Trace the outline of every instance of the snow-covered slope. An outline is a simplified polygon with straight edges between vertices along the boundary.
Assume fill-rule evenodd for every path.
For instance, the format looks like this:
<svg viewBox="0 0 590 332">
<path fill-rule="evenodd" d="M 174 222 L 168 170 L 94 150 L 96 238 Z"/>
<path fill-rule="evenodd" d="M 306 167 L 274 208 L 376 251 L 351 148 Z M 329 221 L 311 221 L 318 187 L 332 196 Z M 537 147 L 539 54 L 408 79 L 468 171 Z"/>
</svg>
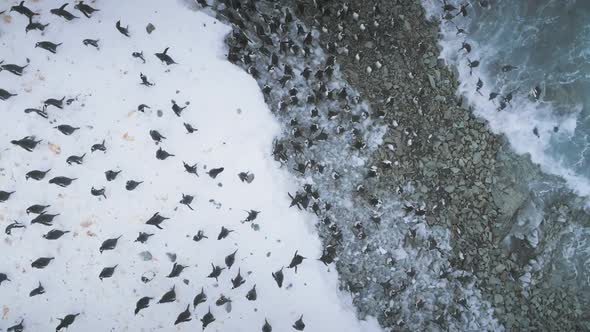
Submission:
<svg viewBox="0 0 590 332">
<path fill-rule="evenodd" d="M 27 66 L 20 77 L 5 70 L 0 72 L 0 88 L 19 95 L 0 102 L 0 191 L 16 192 L 0 205 L 0 224 L 3 229 L 15 220 L 27 226 L 2 235 L 0 269 L 11 280 L 0 283 L 1 328 L 5 329 L 23 320 L 26 331 L 52 331 L 66 314 L 79 314 L 69 331 L 109 331 L 200 330 L 202 317 L 210 309 L 216 320 L 205 329 L 216 331 L 260 331 L 266 318 L 275 331 L 287 331 L 302 314 L 307 331 L 379 331 L 376 321 L 358 322 L 349 299 L 337 289 L 337 274 L 317 260 L 322 251 L 310 216 L 289 208 L 288 191 L 295 192 L 295 182 L 270 158 L 271 142 L 280 129 L 267 108 L 254 79 L 225 60 L 223 39 L 230 29 L 206 14 L 192 11 L 180 1 L 128 0 L 88 3 L 101 10 L 88 19 L 70 4 L 65 8 L 80 18 L 68 21 L 49 12 L 62 4 L 48 0 L 24 4 L 39 14 L 34 20 L 50 24 L 45 31 L 25 31 L 27 17 L 12 11 L 0 16 L 0 61 Z M 37 215 L 25 213 L 32 204 L 51 205 L 46 213 L 57 214 L 51 226 L 29 223 Z M 41 109 L 46 98 L 74 99 L 62 109 L 47 107 L 48 120 L 33 112 L 25 113 L 26 108 Z M 41 143 L 30 153 L 10 142 L 33 134 Z M 56 55 L 34 46 L 40 40 L 60 43 Z M 188 267 L 177 278 L 166 278 L 173 266 L 172 253 L 178 263 Z M 162 230 L 144 223 L 156 212 L 170 219 L 161 223 Z M 59 175 L 77 179 L 65 189 L 48 182 Z M 178 64 L 167 66 L 153 54 L 170 47 L 168 53 Z M 177 317 L 190 303 L 191 321 L 172 327 Z M 39 257 L 55 257 L 45 269 L 33 269 L 30 264 Z M 28 171 L 52 169 L 41 181 L 24 178 Z M 137 300 L 145 296 L 153 297 L 149 307 L 134 315 Z M 104 240 L 121 236 L 115 249 L 98 252 Z M 296 271 L 287 267 L 296 251 L 306 258 Z M 158 305 L 158 300 L 174 286 L 177 301 Z M 52 229 L 71 231 L 55 241 L 41 236 Z M 212 264 L 224 267 L 218 282 L 208 277 Z M 68 137 L 54 127 L 64 124 L 81 128 Z M 193 300 L 203 287 L 208 300 L 193 309 Z M 82 165 L 66 164 L 67 157 L 86 153 Z M 125 37 L 114 27 L 117 20 L 129 26 L 130 38 Z M 183 194 L 194 195 L 193 210 L 179 203 Z M 117 266 L 112 277 L 101 281 L 98 276 L 104 268 Z M 167 138 L 158 145 L 151 139 L 149 130 L 156 130 Z M 239 181 L 238 173 L 248 171 L 256 176 L 251 183 Z M 228 270 L 223 259 L 237 249 L 235 264 Z M 283 268 L 284 282 L 280 289 L 271 274 Z M 134 242 L 140 231 L 153 234 L 145 244 Z M 185 172 L 183 161 L 191 165 L 197 163 L 199 176 Z M 173 112 L 171 99 L 186 107 L 179 117 Z M 244 223 L 248 210 L 262 211 L 254 221 Z M 46 294 L 30 297 L 29 293 L 41 282 Z M 133 191 L 125 190 L 127 180 L 144 181 Z M 155 158 L 159 147 L 174 155 L 164 160 Z M 114 181 L 106 181 L 106 170 L 122 171 Z M 239 269 L 246 283 L 231 289 Z M 257 301 L 250 301 L 244 296 L 256 284 Z M 106 152 L 91 151 L 91 146 L 105 140 Z M 210 168 L 225 168 L 214 180 L 206 173 Z M 99 49 L 82 44 L 84 39 L 99 39 Z M 92 188 L 105 188 L 106 198 L 91 195 Z M 222 226 L 232 231 L 225 239 L 217 240 Z M 223 294 L 232 302 L 218 307 L 215 302 Z M 139 85 L 142 72 L 155 86 Z M 201 229 L 209 237 L 194 242 L 193 238 Z M 198 130 L 189 135 L 183 124 L 189 123 Z M 143 51 L 146 63 L 131 54 Z M 156 27 L 150 35 L 145 31 L 148 22 Z M 143 112 L 136 111 L 141 103 L 151 106 Z M 17 4 L 6 1 L 0 11 Z"/>
</svg>

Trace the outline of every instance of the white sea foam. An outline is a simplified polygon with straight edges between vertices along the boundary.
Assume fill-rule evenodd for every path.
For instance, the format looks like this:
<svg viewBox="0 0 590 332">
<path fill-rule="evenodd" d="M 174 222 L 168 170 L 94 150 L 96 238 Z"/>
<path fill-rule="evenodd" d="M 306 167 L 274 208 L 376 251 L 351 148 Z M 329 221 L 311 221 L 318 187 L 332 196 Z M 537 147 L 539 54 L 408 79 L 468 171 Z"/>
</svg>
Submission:
<svg viewBox="0 0 590 332">
<path fill-rule="evenodd" d="M 534 102 L 528 96 L 528 91 L 535 86 L 521 86 L 509 81 L 503 73 L 499 73 L 501 64 L 491 59 L 502 58 L 503 52 L 499 44 L 500 31 L 491 32 L 485 43 L 479 43 L 462 34 L 458 36 L 455 24 L 444 21 L 440 25 L 442 36 L 440 40 L 441 52 L 440 57 L 456 68 L 460 84 L 457 93 L 465 98 L 475 114 L 487 120 L 493 133 L 506 135 L 515 153 L 530 155 L 532 161 L 540 165 L 542 170 L 550 174 L 561 176 L 576 193 L 582 196 L 590 196 L 590 180 L 577 172 L 561 157 L 554 153 L 552 144 L 571 140 L 575 133 L 578 119 L 583 105 L 574 106 L 567 114 L 558 114 L 551 103 L 542 101 Z M 441 19 L 442 11 L 440 0 L 424 0 L 423 5 L 429 18 Z M 501 98 L 514 91 L 512 100 L 504 110 L 498 111 Z M 468 25 L 469 18 L 458 17 L 453 20 L 462 27 Z M 473 47 L 469 54 L 460 50 L 465 40 Z M 521 33 L 515 38 L 534 38 L 535 30 L 528 33 Z M 481 61 L 480 65 L 471 72 L 467 61 Z M 484 83 L 480 94 L 475 90 L 479 78 Z M 492 92 L 501 93 L 495 100 L 490 101 L 488 96 Z M 518 68 L 515 76 L 524 76 L 523 68 Z M 461 1 L 447 1 L 459 7 Z M 533 132 L 535 128 L 540 136 L 536 137 Z M 503 89 L 495 88 L 504 85 Z M 553 131 L 557 126 L 558 132 Z"/>
</svg>

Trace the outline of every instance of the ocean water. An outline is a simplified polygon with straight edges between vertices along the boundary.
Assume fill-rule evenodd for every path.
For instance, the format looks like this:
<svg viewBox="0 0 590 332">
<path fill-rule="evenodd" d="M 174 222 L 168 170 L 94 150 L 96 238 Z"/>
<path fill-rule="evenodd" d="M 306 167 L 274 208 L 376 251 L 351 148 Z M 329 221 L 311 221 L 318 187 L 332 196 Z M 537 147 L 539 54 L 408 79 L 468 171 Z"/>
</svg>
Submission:
<svg viewBox="0 0 590 332">
<path fill-rule="evenodd" d="M 441 57 L 457 69 L 460 84 L 458 92 L 472 108 L 475 114 L 487 120 L 492 131 L 506 135 L 513 149 L 520 154 L 530 153 L 532 161 L 540 165 L 545 172 L 563 177 L 568 187 L 587 200 L 590 195 L 590 80 L 590 0 L 487 0 L 469 1 L 466 17 L 456 10 L 445 13 L 442 0 L 424 0 L 423 4 L 428 16 L 440 20 L 441 34 L 440 39 Z M 526 237 L 533 246 L 544 240 L 546 244 L 537 261 L 531 263 L 532 271 L 548 264 L 554 266 L 546 277 L 554 284 L 569 283 L 580 290 L 580 294 L 587 304 L 590 300 L 590 225 L 581 220 L 561 220 L 568 225 L 563 232 L 551 238 L 544 238 L 539 229 L 545 220 L 540 206 L 534 204 L 523 210 L 530 210 L 528 226 L 520 230 L 519 237 Z M 460 8 L 466 1 L 447 0 L 447 4 Z M 542 201 L 544 193 L 556 188 L 547 188 L 534 192 Z M 452 19 L 444 18 L 446 13 L 452 13 Z M 477 60 L 479 65 L 470 67 Z M 465 42 L 471 47 L 464 47 Z"/>
</svg>

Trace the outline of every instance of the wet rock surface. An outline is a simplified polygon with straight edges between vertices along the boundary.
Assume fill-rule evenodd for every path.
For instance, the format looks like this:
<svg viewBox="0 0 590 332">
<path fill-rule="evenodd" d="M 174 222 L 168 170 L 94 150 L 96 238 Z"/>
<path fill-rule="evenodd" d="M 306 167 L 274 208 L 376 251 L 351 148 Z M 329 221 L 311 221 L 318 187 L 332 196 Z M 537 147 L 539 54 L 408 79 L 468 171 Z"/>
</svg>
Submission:
<svg viewBox="0 0 590 332">
<path fill-rule="evenodd" d="M 228 38 L 228 59 L 257 79 L 267 103 L 284 127 L 284 136 L 275 142 L 274 158 L 301 179 L 301 190 L 291 194 L 293 206 L 316 214 L 325 249 L 321 258 L 329 267 L 334 262 L 339 273 L 342 287 L 351 292 L 360 316 L 373 315 L 390 330 L 492 330 L 502 325 L 508 330 L 588 330 L 587 301 L 572 284 L 555 281 L 558 256 L 545 253 L 566 235 L 570 221 L 588 224 L 588 215 L 583 211 L 584 201 L 567 190 L 562 179 L 544 174 L 527 156 L 516 156 L 502 137 L 492 134 L 455 95 L 457 84 L 454 73 L 438 59 L 438 23 L 426 20 L 420 1 L 402 0 L 369 2 L 315 1 L 246 2 L 229 1 L 212 5 L 219 18 L 232 24 L 234 31 Z"/>
</svg>

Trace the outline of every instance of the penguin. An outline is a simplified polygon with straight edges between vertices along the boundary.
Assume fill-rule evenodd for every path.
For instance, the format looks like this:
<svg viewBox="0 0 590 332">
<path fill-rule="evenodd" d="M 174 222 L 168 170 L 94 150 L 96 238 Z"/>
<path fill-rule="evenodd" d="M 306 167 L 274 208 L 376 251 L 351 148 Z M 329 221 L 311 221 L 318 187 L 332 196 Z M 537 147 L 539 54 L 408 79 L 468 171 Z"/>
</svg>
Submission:
<svg viewBox="0 0 590 332">
<path fill-rule="evenodd" d="M 48 240 L 56 240 L 60 238 L 64 235 L 68 233 L 70 233 L 70 231 L 64 231 L 56 229 L 52 229 L 47 233 L 41 236 L 44 238 Z"/>
<path fill-rule="evenodd" d="M 29 152 L 32 152 L 35 148 L 42 140 L 35 140 L 35 136 L 27 136 L 19 140 L 13 140 L 12 139 L 11 144 L 18 146 Z"/>
<path fill-rule="evenodd" d="M 167 303 L 174 302 L 176 299 L 175 285 L 169 291 L 164 294 L 158 302 L 158 303 L 162 304 L 163 303 Z"/>
<path fill-rule="evenodd" d="M 473 68 L 475 68 L 479 66 L 480 62 L 481 61 L 476 60 L 472 61 L 470 59 L 466 59 L 468 60 L 468 66 L 470 69 L 470 76 L 472 73 Z"/>
<path fill-rule="evenodd" d="M 26 226 L 24 224 L 20 223 L 17 221 L 13 221 L 13 223 L 9 224 L 5 229 L 5 234 L 10 235 L 12 234 L 12 230 L 16 228 L 26 228 Z"/>
<path fill-rule="evenodd" d="M 179 203 L 187 206 L 189 209 L 194 210 L 190 205 L 192 202 L 194 198 L 193 196 L 189 195 L 182 194 L 182 199 Z"/>
<path fill-rule="evenodd" d="M 15 193 L 15 191 L 9 192 L 4 191 L 0 191 L 0 203 L 3 202 L 7 201 L 10 197 L 11 195 Z"/>
<path fill-rule="evenodd" d="M 240 172 L 238 175 L 238 177 L 242 183 L 243 182 L 252 183 L 255 177 L 254 174 L 253 174 L 249 172 Z"/>
<path fill-rule="evenodd" d="M 178 264 L 175 262 L 171 271 L 168 276 L 165 277 L 170 278 L 178 277 L 181 273 L 182 273 L 184 269 L 188 267 L 189 266 L 186 266 Z"/>
<path fill-rule="evenodd" d="M 108 170 L 106 171 L 105 172 L 105 176 L 106 180 L 110 182 L 111 181 L 115 180 L 119 173 L 120 175 L 121 171 L 121 170 L 118 171 Z"/>
<path fill-rule="evenodd" d="M 24 319 L 20 319 L 22 320 L 17 324 L 7 328 L 7 332 L 22 332 L 24 331 L 24 327 L 23 322 L 24 324 Z"/>
<path fill-rule="evenodd" d="M 268 322 L 266 318 L 265 317 L 265 322 L 262 328 L 262 332 L 272 332 L 272 327 Z"/>
<path fill-rule="evenodd" d="M 112 277 L 118 265 L 115 265 L 111 267 L 106 267 L 102 269 L 101 273 L 99 274 L 99 278 L 102 282 L 103 279 L 110 278 Z"/>
<path fill-rule="evenodd" d="M 42 269 L 48 266 L 50 262 L 55 258 L 53 257 L 41 257 L 32 262 L 31 265 L 32 268 L 41 269 Z"/>
<path fill-rule="evenodd" d="M 248 215 L 245 220 L 242 221 L 244 222 L 251 222 L 255 220 L 260 212 L 261 211 L 251 210 L 249 211 L 245 211 L 249 214 Z"/>
<path fill-rule="evenodd" d="M 74 6 L 74 8 L 80 11 L 84 15 L 88 18 L 91 18 L 92 14 L 97 11 L 101 11 L 98 9 L 96 9 L 84 3 L 84 1 L 80 1 L 79 3 Z"/>
<path fill-rule="evenodd" d="M 537 127 L 534 127 L 533 132 L 534 135 L 538 138 L 540 138 L 539 132 Z"/>
<path fill-rule="evenodd" d="M 24 5 L 24 2 L 26 1 L 22 1 L 16 6 L 12 6 L 10 10 L 10 12 L 15 11 L 18 13 L 28 17 L 28 18 L 32 18 L 33 16 L 37 16 L 41 14 L 39 14 L 34 12 Z"/>
<path fill-rule="evenodd" d="M 512 71 L 518 68 L 517 66 L 509 65 L 505 65 L 501 67 L 501 71 L 505 73 Z"/>
<path fill-rule="evenodd" d="M 1 286 L 2 282 L 8 281 L 9 282 L 11 281 L 5 273 L 1 273 L 0 271 L 0 284 Z"/>
<path fill-rule="evenodd" d="M 247 292 L 246 296 L 245 296 L 247 300 L 252 301 L 256 301 L 257 297 L 256 284 L 254 284 L 252 288 Z"/>
<path fill-rule="evenodd" d="M 120 20 L 116 22 L 116 28 L 119 32 L 127 37 L 130 37 L 129 30 L 128 31 L 128 26 L 125 27 L 121 26 L 121 24 Z"/>
<path fill-rule="evenodd" d="M 155 53 L 155 55 L 160 61 L 165 63 L 166 65 L 177 64 L 167 53 L 169 49 L 169 47 L 166 47 L 162 53 Z"/>
<path fill-rule="evenodd" d="M 70 21 L 79 17 L 76 16 L 65 10 L 65 7 L 69 4 L 67 3 L 66 3 L 61 6 L 61 7 L 53 9 L 50 10 L 50 13 L 54 14 L 54 15 L 62 17 L 68 21 Z"/>
<path fill-rule="evenodd" d="M 83 45 L 87 46 L 89 45 L 95 47 L 96 49 L 100 49 L 99 44 L 98 46 L 99 39 L 94 40 L 92 39 L 84 39 L 83 41 Z"/>
<path fill-rule="evenodd" d="M 57 214 L 51 215 L 53 214 L 47 214 L 44 212 L 40 214 L 32 220 L 31 219 L 31 224 L 33 224 L 37 223 L 42 224 L 46 226 L 52 226 L 52 222 L 55 217 L 60 215 L 61 214 Z"/>
<path fill-rule="evenodd" d="M 301 73 L 301 77 L 302 75 L 304 79 L 305 77 L 305 80 L 308 80 L 311 75 L 311 69 L 310 69 L 307 67 L 305 67 Z"/>
<path fill-rule="evenodd" d="M 272 273 L 272 276 L 279 288 L 282 288 L 282 286 L 284 279 L 283 268 L 281 268 L 281 269 L 277 271 Z"/>
<path fill-rule="evenodd" d="M 455 17 L 461 15 L 465 16 L 464 17 L 468 16 L 467 7 L 471 6 L 470 5 L 470 3 L 466 3 L 466 4 L 461 5 L 459 9 L 457 14 L 455 14 Z"/>
<path fill-rule="evenodd" d="M 479 94 L 483 96 L 480 91 L 480 90 L 483 86 L 483 82 L 479 77 L 478 80 L 476 84 L 476 92 Z"/>
<path fill-rule="evenodd" d="M 502 99 L 507 103 L 510 104 L 511 101 L 513 97 L 513 93 L 517 90 L 515 90 L 510 92 Z"/>
<path fill-rule="evenodd" d="M 538 101 L 540 97 L 542 92 L 541 88 L 538 85 L 536 86 L 530 90 L 529 95 L 534 101 Z"/>
<path fill-rule="evenodd" d="M 30 178 L 38 181 L 43 180 L 46 175 L 52 169 L 49 169 L 45 171 L 36 170 L 30 171 L 27 174 L 26 172 L 25 179 L 27 180 Z"/>
<path fill-rule="evenodd" d="M 298 254 L 298 251 L 296 251 L 288 267 L 289 268 L 295 268 L 295 272 L 297 273 L 297 268 L 303 261 L 306 258 Z"/>
<path fill-rule="evenodd" d="M 292 326 L 295 330 L 299 331 L 303 331 L 305 327 L 305 325 L 302 318 L 303 316 L 302 314 L 299 319 L 296 321 L 295 322 Z"/>
<path fill-rule="evenodd" d="M 5 70 L 17 76 L 22 76 L 23 72 L 23 71 L 27 66 L 28 68 L 28 64 L 24 66 L 20 66 L 13 64 L 6 64 L 0 66 L 0 71 L 3 70 Z M 2 63 L 1 61 L 0 64 Z"/>
<path fill-rule="evenodd" d="M 180 323 L 185 322 L 191 321 L 191 314 L 189 310 L 190 306 L 190 304 L 188 304 L 186 310 L 180 313 L 175 321 L 174 325 L 176 325 Z"/>
<path fill-rule="evenodd" d="M 63 134 L 67 136 L 71 135 L 72 134 L 76 131 L 80 129 L 80 127 L 73 127 L 69 125 L 65 124 L 63 124 L 55 127 L 53 128 L 57 129 Z"/>
<path fill-rule="evenodd" d="M 63 103 L 65 99 L 65 96 L 60 99 L 52 98 L 50 98 L 44 101 L 44 105 L 45 107 L 52 106 L 56 107 L 60 109 L 63 109 Z"/>
<path fill-rule="evenodd" d="M 78 156 L 74 155 L 70 156 L 67 158 L 66 162 L 68 165 L 72 165 L 74 163 L 80 165 L 83 163 L 83 158 L 85 157 L 86 153 L 82 154 L 84 155 Z"/>
<path fill-rule="evenodd" d="M 42 24 L 38 22 L 33 22 L 32 18 L 29 18 L 29 22 L 25 28 L 25 32 L 27 33 L 32 30 L 38 30 L 43 32 L 50 24 Z"/>
<path fill-rule="evenodd" d="M 91 187 L 91 195 L 96 196 L 94 197 L 102 196 L 106 199 L 107 198 L 105 192 L 105 187 L 104 187 L 100 189 L 96 189 L 93 187 Z"/>
<path fill-rule="evenodd" d="M 194 297 L 193 304 L 194 308 L 195 308 L 200 304 L 206 302 L 207 298 L 207 296 L 204 292 L 204 288 L 202 286 L 201 292 Z"/>
<path fill-rule="evenodd" d="M 459 50 L 459 51 L 464 50 L 468 55 L 471 51 L 471 49 L 472 49 L 470 44 L 466 42 L 462 42 L 462 46 Z"/>
<path fill-rule="evenodd" d="M 104 140 L 100 143 L 98 143 L 91 146 L 91 153 L 93 153 L 95 151 L 99 151 L 106 152 L 105 140 Z"/>
<path fill-rule="evenodd" d="M 150 106 L 149 106 L 145 104 L 140 104 L 139 106 L 138 104 L 137 110 L 140 112 L 145 112 L 145 109 L 151 109 Z"/>
<path fill-rule="evenodd" d="M 27 215 L 31 214 L 29 213 L 39 214 L 43 213 L 50 205 L 42 205 L 36 204 L 28 207 L 26 210 Z"/>
<path fill-rule="evenodd" d="M 161 134 L 156 130 L 150 130 L 149 134 L 156 144 L 160 143 L 162 140 L 167 138 Z"/>
<path fill-rule="evenodd" d="M 201 319 L 202 324 L 202 328 L 203 330 L 210 324 L 215 321 L 215 318 L 211 312 L 210 307 L 209 307 L 208 311 Z"/>
<path fill-rule="evenodd" d="M 231 279 L 232 285 L 232 289 L 238 288 L 246 282 L 243 278 L 240 273 L 240 268 L 235 278 L 233 279 Z"/>
<path fill-rule="evenodd" d="M 126 187 L 125 185 L 126 190 L 131 191 L 135 190 L 139 185 L 143 183 L 143 181 L 128 180 L 126 183 Z"/>
<path fill-rule="evenodd" d="M 41 48 L 46 50 L 54 54 L 58 53 L 57 52 L 57 48 L 63 43 L 55 43 L 47 41 L 40 41 L 42 42 L 38 42 L 35 44 L 35 48 Z"/>
<path fill-rule="evenodd" d="M 178 106 L 178 104 L 173 100 L 171 100 L 172 104 L 172 108 L 173 112 L 178 116 L 176 117 L 180 117 L 183 110 L 187 108 L 187 106 L 182 107 Z"/>
<path fill-rule="evenodd" d="M 217 240 L 220 240 L 225 238 L 234 230 L 230 230 L 222 226 L 222 227 L 219 234 L 217 238 Z"/>
<path fill-rule="evenodd" d="M 136 315 L 143 309 L 145 309 L 149 307 L 149 302 L 154 298 L 150 297 L 146 297 L 143 297 L 137 301 L 135 310 L 134 311 L 135 315 Z"/>
<path fill-rule="evenodd" d="M 188 134 L 191 134 L 198 130 L 195 128 L 190 124 L 185 122 L 186 123 L 183 123 L 184 126 L 187 131 Z"/>
<path fill-rule="evenodd" d="M 193 241 L 198 242 L 205 238 L 209 239 L 208 238 L 208 237 L 203 234 L 205 233 L 201 230 L 200 229 L 194 237 L 193 235 Z"/>
<path fill-rule="evenodd" d="M 134 242 L 139 242 L 143 244 L 147 242 L 149 238 L 150 237 L 154 235 L 154 234 L 147 233 L 143 232 L 140 232 L 137 238 Z"/>
<path fill-rule="evenodd" d="M 134 58 L 138 58 L 142 60 L 145 65 L 146 61 L 143 54 L 143 51 L 140 52 L 133 52 L 132 55 Z"/>
<path fill-rule="evenodd" d="M 33 108 L 28 108 L 23 111 L 28 114 L 34 112 L 40 116 L 46 119 L 48 118 L 48 115 L 46 111 L 45 110 L 45 106 L 43 110 L 41 110 Z"/>
<path fill-rule="evenodd" d="M 221 168 L 213 168 L 209 171 L 207 173 L 211 178 L 215 179 L 218 175 L 224 171 L 224 167 L 219 167 Z"/>
<path fill-rule="evenodd" d="M 250 66 L 247 71 L 253 78 L 258 79 L 260 77 L 260 73 L 259 72 L 254 66 Z M 284 88 L 284 83 L 283 86 Z"/>
<path fill-rule="evenodd" d="M 77 316 L 81 314 L 78 313 L 76 314 L 70 314 L 66 315 L 63 319 L 58 318 L 58 319 L 60 322 L 60 323 L 56 328 L 56 332 L 60 331 L 62 328 L 66 328 L 66 329 L 72 324 L 73 324 Z"/>
<path fill-rule="evenodd" d="M 455 24 L 453 23 L 457 31 L 456 34 L 457 36 L 463 34 L 467 34 L 467 31 L 465 29 L 461 28 L 460 28 Z M 448 18 L 453 19 L 451 18 L 455 17 L 449 14 L 451 16 L 446 16 L 446 18 Z"/>
<path fill-rule="evenodd" d="M 160 213 L 156 212 L 147 222 L 146 220 L 146 224 L 155 226 L 156 227 L 159 229 L 164 229 L 159 225 L 164 221 L 169 219 L 171 218 L 164 217 L 158 214 Z"/>
<path fill-rule="evenodd" d="M 334 262 L 335 249 L 333 247 L 329 246 L 328 247 L 324 249 L 322 255 L 318 260 L 319 260 L 327 266 L 328 265 Z"/>
<path fill-rule="evenodd" d="M 68 187 L 74 181 L 78 179 L 76 178 L 70 178 L 62 176 L 58 176 L 51 179 L 49 181 L 50 184 L 55 184 L 61 187 Z"/>
<path fill-rule="evenodd" d="M 154 83 L 150 82 L 149 81 L 147 77 L 147 76 L 142 73 L 140 73 L 140 78 L 142 82 L 139 84 L 149 87 L 156 85 Z"/>
<path fill-rule="evenodd" d="M 219 277 L 221 273 L 225 268 L 222 268 L 218 266 L 213 265 L 213 263 L 211 263 L 212 268 L 212 272 L 206 277 L 209 278 L 215 278 L 217 282 Z"/>
<path fill-rule="evenodd" d="M 197 165 L 199 164 L 195 163 L 194 165 L 190 165 L 183 161 L 183 165 L 187 173 L 194 174 L 198 177 L 199 176 L 197 170 Z"/>
<path fill-rule="evenodd" d="M 221 306 L 229 302 L 231 302 L 231 299 L 227 297 L 222 294 L 221 294 L 219 298 L 215 301 L 216 306 Z"/>
<path fill-rule="evenodd" d="M 238 250 L 237 248 L 234 252 L 226 256 L 224 262 L 225 260 L 226 267 L 227 265 L 228 271 L 232 267 L 235 261 L 235 256 Z"/>
<path fill-rule="evenodd" d="M 99 252 L 102 254 L 104 250 L 105 251 L 110 250 L 114 250 L 116 247 L 118 243 L 118 240 L 123 236 L 121 235 L 115 238 L 110 238 L 104 241 L 101 246 L 100 245 Z"/>
<path fill-rule="evenodd" d="M 167 158 L 175 156 L 174 154 L 171 154 L 164 150 L 160 147 L 156 152 L 156 158 L 159 160 L 166 160 Z"/>
<path fill-rule="evenodd" d="M 17 96 L 19 95 L 15 93 L 11 93 L 3 89 L 0 89 L 0 100 L 7 100 L 13 97 Z"/>
</svg>

